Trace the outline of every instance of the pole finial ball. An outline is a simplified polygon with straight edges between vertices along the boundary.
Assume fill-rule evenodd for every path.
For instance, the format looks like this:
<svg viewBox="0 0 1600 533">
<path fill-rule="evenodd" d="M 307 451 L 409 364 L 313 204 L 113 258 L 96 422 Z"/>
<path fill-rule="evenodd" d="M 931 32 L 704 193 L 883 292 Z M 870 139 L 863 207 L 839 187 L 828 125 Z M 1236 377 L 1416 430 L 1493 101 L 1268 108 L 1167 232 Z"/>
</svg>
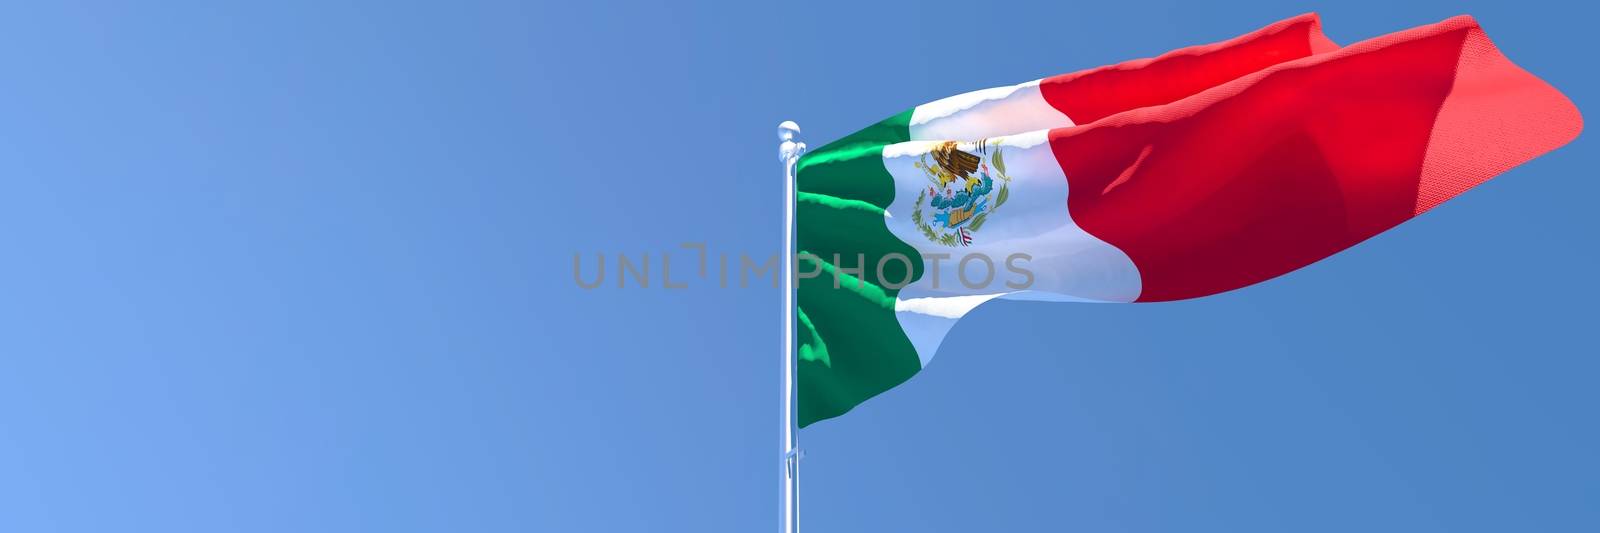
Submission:
<svg viewBox="0 0 1600 533">
<path fill-rule="evenodd" d="M 778 136 L 780 141 L 789 141 L 794 140 L 796 136 L 800 133 L 800 128 L 794 121 L 783 121 L 778 127 Z"/>
</svg>

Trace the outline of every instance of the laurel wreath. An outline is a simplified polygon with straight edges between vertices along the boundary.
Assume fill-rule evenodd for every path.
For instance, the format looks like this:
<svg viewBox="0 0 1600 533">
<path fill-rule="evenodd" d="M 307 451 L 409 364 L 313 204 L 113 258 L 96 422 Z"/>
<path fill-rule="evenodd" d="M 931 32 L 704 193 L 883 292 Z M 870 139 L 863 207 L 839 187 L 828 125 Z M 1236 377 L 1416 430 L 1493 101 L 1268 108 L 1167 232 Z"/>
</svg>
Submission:
<svg viewBox="0 0 1600 533">
<path fill-rule="evenodd" d="M 970 232 L 977 232 L 986 222 L 988 217 L 1009 199 L 1009 183 L 1011 179 L 1006 173 L 1003 157 L 999 147 L 995 145 L 993 157 L 991 157 L 996 177 L 1000 178 L 1000 187 L 989 210 L 972 219 L 967 227 Z M 933 229 L 923 216 L 923 206 L 927 198 L 927 190 L 920 190 L 911 217 L 914 224 L 923 235 L 931 241 L 946 246 L 954 247 L 965 246 L 961 242 L 958 231 L 943 232 Z M 923 171 L 933 183 L 938 184 L 938 171 L 928 163 L 926 153 L 914 165 Z"/>
<path fill-rule="evenodd" d="M 927 194 L 926 190 L 920 190 L 911 218 L 914 224 L 930 241 L 947 246 L 955 247 L 960 245 L 957 232 L 937 232 L 926 221 L 923 215 L 923 204 L 926 199 Z"/>
</svg>

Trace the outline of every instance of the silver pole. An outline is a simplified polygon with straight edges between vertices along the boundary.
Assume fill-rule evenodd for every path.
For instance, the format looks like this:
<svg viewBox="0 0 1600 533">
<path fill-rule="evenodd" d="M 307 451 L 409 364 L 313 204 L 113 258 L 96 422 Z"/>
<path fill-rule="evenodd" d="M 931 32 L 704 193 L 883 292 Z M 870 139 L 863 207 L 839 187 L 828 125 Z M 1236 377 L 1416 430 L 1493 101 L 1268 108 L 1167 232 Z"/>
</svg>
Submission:
<svg viewBox="0 0 1600 533">
<path fill-rule="evenodd" d="M 794 419 L 795 381 L 795 290 L 793 284 L 796 189 L 796 168 L 798 160 L 806 149 L 805 144 L 796 140 L 800 130 L 794 121 L 785 121 L 779 125 L 780 157 L 785 166 L 784 245 L 782 256 L 783 316 L 783 330 L 782 439 L 782 528 L 782 533 L 799 533 L 799 461 L 798 434 Z"/>
</svg>

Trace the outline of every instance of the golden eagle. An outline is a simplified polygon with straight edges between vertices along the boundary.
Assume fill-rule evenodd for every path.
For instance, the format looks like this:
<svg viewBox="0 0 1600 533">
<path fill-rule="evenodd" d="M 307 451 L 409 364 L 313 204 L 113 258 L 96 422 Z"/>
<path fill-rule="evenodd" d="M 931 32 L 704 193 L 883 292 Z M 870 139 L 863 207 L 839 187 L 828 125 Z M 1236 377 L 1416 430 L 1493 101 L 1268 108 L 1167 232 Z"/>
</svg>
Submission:
<svg viewBox="0 0 1600 533">
<path fill-rule="evenodd" d="M 947 141 L 935 146 L 932 151 L 932 156 L 940 168 L 952 178 L 969 178 L 971 174 L 977 171 L 981 161 L 980 157 L 957 149 L 957 143 L 953 141 Z"/>
</svg>

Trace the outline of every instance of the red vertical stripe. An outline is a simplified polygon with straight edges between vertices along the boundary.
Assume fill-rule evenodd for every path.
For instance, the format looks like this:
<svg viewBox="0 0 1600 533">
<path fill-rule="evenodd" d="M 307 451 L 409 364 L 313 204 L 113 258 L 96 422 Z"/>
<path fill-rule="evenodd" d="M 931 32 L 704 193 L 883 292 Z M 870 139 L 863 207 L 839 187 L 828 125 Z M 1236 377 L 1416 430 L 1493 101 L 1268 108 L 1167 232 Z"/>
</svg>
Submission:
<svg viewBox="0 0 1600 533">
<path fill-rule="evenodd" d="M 1172 300 L 1213 294 L 1272 278 L 1328 256 L 1387 229 L 1493 175 L 1571 140 L 1582 127 L 1576 110 L 1559 92 L 1505 60 L 1468 16 L 1453 19 L 1271 67 L 1171 104 L 1126 111 L 1087 126 L 1052 131 L 1050 143 L 1070 183 L 1069 211 L 1080 227 L 1126 252 L 1139 269 L 1143 283 L 1142 301 Z"/>
<path fill-rule="evenodd" d="M 1560 93 L 1519 68 L 1502 55 L 1482 31 L 1474 28 L 1466 35 L 1451 94 L 1442 105 L 1435 123 L 1420 177 L 1415 212 L 1421 213 L 1513 167 L 1529 160 L 1576 137 L 1582 128 L 1582 120 L 1576 108 Z"/>
<path fill-rule="evenodd" d="M 1081 126 L 1113 114 L 1140 107 L 1167 104 L 1272 65 L 1336 49 L 1337 45 L 1323 35 L 1319 17 L 1315 14 L 1306 14 L 1278 22 L 1248 34 L 1227 41 L 1179 49 L 1154 58 L 1143 59 L 1047 78 L 1041 81 L 1041 90 L 1046 101 Z"/>
</svg>

